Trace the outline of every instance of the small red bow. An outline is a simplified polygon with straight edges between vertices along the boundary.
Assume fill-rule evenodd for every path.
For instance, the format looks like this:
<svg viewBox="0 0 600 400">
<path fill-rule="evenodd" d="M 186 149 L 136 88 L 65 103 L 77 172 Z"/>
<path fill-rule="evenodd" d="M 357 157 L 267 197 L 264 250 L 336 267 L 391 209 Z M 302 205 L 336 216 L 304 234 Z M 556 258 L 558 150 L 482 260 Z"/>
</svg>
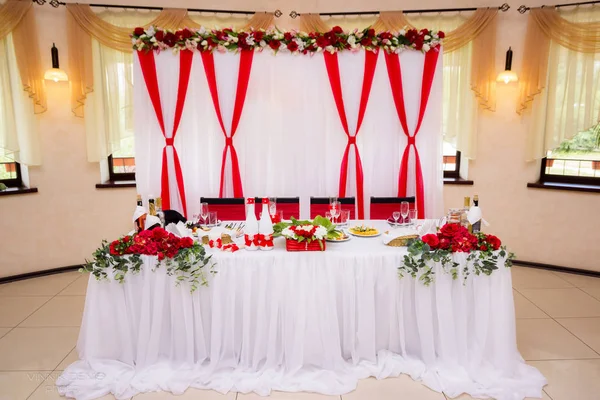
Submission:
<svg viewBox="0 0 600 400">
<path fill-rule="evenodd" d="M 231 243 L 224 246 L 222 248 L 223 251 L 229 251 L 233 253 L 239 250 L 239 248 L 235 243 Z"/>
<path fill-rule="evenodd" d="M 273 238 L 272 234 L 265 235 L 263 234 L 259 234 L 258 237 L 259 245 L 263 247 L 272 247 L 274 246 L 273 242 Z"/>
<path fill-rule="evenodd" d="M 210 240 L 209 243 L 209 247 L 213 248 L 216 247 L 220 249 L 222 246 L 222 240 L 219 238 L 215 240 Z"/>
<path fill-rule="evenodd" d="M 250 247 L 253 243 L 255 246 L 259 246 L 259 240 L 258 236 L 260 235 L 252 235 L 253 240 L 249 238 L 251 237 L 247 234 L 245 234 L 245 245 L 246 247 Z"/>
</svg>

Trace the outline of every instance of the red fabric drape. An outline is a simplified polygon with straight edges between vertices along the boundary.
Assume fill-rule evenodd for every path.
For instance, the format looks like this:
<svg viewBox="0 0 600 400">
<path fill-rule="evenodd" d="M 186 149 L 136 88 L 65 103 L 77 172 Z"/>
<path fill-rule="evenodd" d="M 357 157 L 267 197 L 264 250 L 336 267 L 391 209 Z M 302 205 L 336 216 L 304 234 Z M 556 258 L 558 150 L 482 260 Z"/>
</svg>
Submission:
<svg viewBox="0 0 600 400">
<path fill-rule="evenodd" d="M 399 174 L 398 197 L 406 197 L 408 172 L 408 163 L 410 147 L 414 146 L 415 158 L 416 186 L 416 195 L 418 214 L 419 218 L 425 218 L 425 205 L 424 201 L 425 197 L 423 177 L 419 154 L 415 142 L 415 138 L 419 131 L 427 105 L 435 73 L 437 63 L 439 55 L 439 51 L 432 49 L 425 54 L 421 91 L 421 97 L 417 125 L 414 133 L 411 137 L 407 124 L 402 81 L 402 77 L 399 58 L 397 54 L 386 54 L 385 56 L 388 74 L 395 105 L 400 122 L 404 132 L 408 139 L 402 158 Z"/>
<path fill-rule="evenodd" d="M 356 138 L 362 124 L 369 97 L 378 56 L 377 52 L 365 51 L 365 62 L 363 82 L 356 129 L 354 136 L 350 134 L 347 120 L 342 91 L 339 66 L 337 53 L 324 52 L 324 57 L 330 84 L 342 126 L 347 136 L 348 140 L 342 160 L 341 166 L 339 186 L 339 197 L 346 197 L 346 188 L 348 169 L 348 162 L 350 146 L 354 145 L 356 164 L 356 174 L 358 217 L 360 219 L 364 219 L 364 181 L 362 164 L 358 148 L 356 144 Z"/>
<path fill-rule="evenodd" d="M 161 183 L 161 195 L 164 209 L 172 209 L 169 184 L 170 179 L 168 171 L 167 154 L 167 147 L 171 146 L 174 157 L 175 176 L 183 210 L 177 210 L 187 217 L 187 208 L 183 176 L 176 148 L 174 146 L 174 142 L 177 132 L 185 102 L 189 80 L 193 57 L 193 52 L 186 50 L 180 51 L 180 66 L 177 99 L 172 134 L 168 138 L 165 128 L 155 61 L 154 52 L 138 51 L 138 56 L 145 83 L 162 132 L 165 139 L 165 145 L 163 149 L 162 160 Z"/>
<path fill-rule="evenodd" d="M 232 119 L 231 130 L 230 136 L 228 136 L 223 122 L 220 105 L 217 87 L 215 67 L 213 54 L 209 52 L 201 52 L 205 73 L 217 117 L 225 138 L 225 146 L 223 151 L 220 182 L 219 198 L 224 196 L 225 171 L 227 152 L 230 149 L 232 162 L 232 174 L 234 197 L 239 198 L 244 197 L 238 158 L 233 142 L 233 138 L 237 130 L 245 101 L 254 52 L 250 50 L 242 50 L 240 53 L 240 63 L 239 68 L 236 94 Z"/>
</svg>

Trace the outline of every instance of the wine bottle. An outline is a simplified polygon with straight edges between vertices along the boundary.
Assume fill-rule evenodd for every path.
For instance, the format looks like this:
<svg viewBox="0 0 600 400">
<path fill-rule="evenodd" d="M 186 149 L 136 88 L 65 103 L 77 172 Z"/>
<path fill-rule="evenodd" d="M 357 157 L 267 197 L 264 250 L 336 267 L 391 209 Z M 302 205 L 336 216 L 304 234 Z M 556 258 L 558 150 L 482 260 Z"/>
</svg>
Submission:
<svg viewBox="0 0 600 400">
<path fill-rule="evenodd" d="M 259 227 L 258 231 L 259 235 L 259 246 L 260 250 L 273 250 L 273 224 L 269 212 L 269 198 L 262 198 L 262 213 L 259 222 Z"/>
<path fill-rule="evenodd" d="M 470 231 L 468 232 L 472 232 L 472 226 L 468 220 L 467 215 L 469 211 L 470 207 L 470 197 L 466 196 L 468 197 L 464 197 L 464 206 L 463 211 L 461 215 L 461 225 L 465 227 Z"/>
<path fill-rule="evenodd" d="M 162 209 L 162 199 L 161 197 L 157 197 L 155 201 L 156 201 L 155 207 L 156 213 L 161 222 L 161 226 L 164 227 L 165 227 L 165 220 L 164 213 Z"/>
<path fill-rule="evenodd" d="M 142 197 L 142 196 L 138 194 L 137 197 L 137 206 L 143 206 Z"/>
<path fill-rule="evenodd" d="M 156 216 L 156 212 L 155 199 L 151 195 L 149 199 L 148 201 L 149 205 L 149 215 Z"/>
<path fill-rule="evenodd" d="M 473 232 L 475 233 L 480 232 L 481 228 L 481 219 L 480 219 L 472 225 Z M 478 195 L 475 195 L 473 198 L 474 208 L 479 208 L 479 200 Z"/>
<path fill-rule="evenodd" d="M 258 238 L 259 226 L 258 221 L 256 217 L 255 210 L 255 198 L 248 198 L 246 201 L 246 218 L 244 227 L 245 249 L 251 251 L 258 250 Z"/>
</svg>

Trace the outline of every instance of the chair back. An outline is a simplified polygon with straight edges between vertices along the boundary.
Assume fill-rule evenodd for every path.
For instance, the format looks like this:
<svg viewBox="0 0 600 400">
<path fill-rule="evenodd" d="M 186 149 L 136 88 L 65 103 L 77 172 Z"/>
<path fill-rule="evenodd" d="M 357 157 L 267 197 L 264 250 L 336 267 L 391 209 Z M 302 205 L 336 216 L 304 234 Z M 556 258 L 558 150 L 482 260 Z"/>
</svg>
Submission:
<svg viewBox="0 0 600 400">
<path fill-rule="evenodd" d="M 245 212 L 245 198 L 209 198 L 201 197 L 200 201 L 208 203 L 209 211 L 213 211 L 217 212 L 217 218 L 222 221 L 243 221 L 246 219 Z"/>
<path fill-rule="evenodd" d="M 371 197 L 370 204 L 370 219 L 374 220 L 379 219 L 386 219 L 391 218 L 394 211 L 400 211 L 400 203 L 404 201 L 408 201 L 410 210 L 415 208 L 415 196 L 412 197 Z"/>
<path fill-rule="evenodd" d="M 329 210 L 330 198 L 328 197 L 310 197 L 310 215 L 311 219 L 317 217 L 315 216 L 320 215 L 324 217 Z M 350 210 L 350 219 L 355 219 L 355 203 L 356 205 L 355 197 L 346 197 L 344 198 L 338 198 L 339 203 L 340 202 L 342 210 Z"/>
<path fill-rule="evenodd" d="M 277 211 L 283 211 L 283 219 L 288 220 L 292 217 L 298 219 L 300 215 L 300 201 L 299 197 L 277 197 L 276 199 Z M 256 197 L 255 200 L 255 210 L 257 219 L 260 218 L 260 214 L 262 210 L 262 198 Z"/>
</svg>

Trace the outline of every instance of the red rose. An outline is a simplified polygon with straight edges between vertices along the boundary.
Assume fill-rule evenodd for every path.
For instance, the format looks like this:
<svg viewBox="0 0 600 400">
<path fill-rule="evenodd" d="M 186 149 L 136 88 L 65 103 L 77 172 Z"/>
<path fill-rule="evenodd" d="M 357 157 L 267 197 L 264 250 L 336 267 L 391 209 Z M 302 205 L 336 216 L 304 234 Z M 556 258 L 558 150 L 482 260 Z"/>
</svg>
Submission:
<svg viewBox="0 0 600 400">
<path fill-rule="evenodd" d="M 430 246 L 431 249 L 436 249 L 440 243 L 438 236 L 435 234 L 427 234 L 422 237 L 422 241 Z"/>
<path fill-rule="evenodd" d="M 252 33 L 254 34 L 253 35 L 254 39 L 256 42 L 260 42 L 263 38 L 264 36 L 264 32 L 260 31 L 256 31 Z"/>
<path fill-rule="evenodd" d="M 157 41 L 163 41 L 164 37 L 164 32 L 159 30 L 159 31 L 156 32 L 154 36 L 155 37 Z"/>
<path fill-rule="evenodd" d="M 165 35 L 163 40 L 164 44 L 170 47 L 173 47 L 176 43 L 177 39 L 175 35 L 171 32 L 167 32 Z"/>
<path fill-rule="evenodd" d="M 274 50 L 278 50 L 280 46 L 280 41 L 278 40 L 270 40 L 268 44 L 270 48 Z"/>
<path fill-rule="evenodd" d="M 159 252 L 158 255 L 158 260 L 160 261 L 164 259 L 165 257 L 165 255 L 161 252 Z"/>
<path fill-rule="evenodd" d="M 418 36 L 414 41 L 415 48 L 416 50 L 420 50 L 423 48 L 424 40 L 422 36 Z"/>
<path fill-rule="evenodd" d="M 318 47 L 324 48 L 330 45 L 330 43 L 328 39 L 324 36 L 320 36 L 316 38 L 316 43 Z"/>
<path fill-rule="evenodd" d="M 483 251 L 487 251 L 488 250 L 488 246 L 484 244 L 482 244 L 481 246 L 480 244 L 479 250 Z"/>
<path fill-rule="evenodd" d="M 186 237 L 181 240 L 181 247 L 184 248 L 189 248 L 193 246 L 193 242 L 192 238 L 188 237 Z"/>
<path fill-rule="evenodd" d="M 294 52 L 298 50 L 298 44 L 294 41 L 292 41 L 288 43 L 287 48 L 289 51 Z"/>
<path fill-rule="evenodd" d="M 438 33 L 438 37 L 441 39 L 445 38 L 445 33 L 443 31 L 439 31 Z"/>
<path fill-rule="evenodd" d="M 284 40 L 286 41 L 290 41 L 294 38 L 293 37 L 292 33 L 288 32 L 285 32 L 284 35 Z"/>
<path fill-rule="evenodd" d="M 381 32 L 379 35 L 379 37 L 383 40 L 387 39 L 390 40 L 394 37 L 393 36 L 390 32 Z"/>
<path fill-rule="evenodd" d="M 418 33 L 423 36 L 425 35 L 429 35 L 429 30 L 427 29 L 423 29 Z"/>
<path fill-rule="evenodd" d="M 128 242 L 132 239 L 131 238 L 130 236 L 126 236 L 123 238 L 123 242 Z"/>
<path fill-rule="evenodd" d="M 367 30 L 366 34 L 369 38 L 373 38 L 375 35 L 375 30 L 372 28 L 371 28 Z"/>
<path fill-rule="evenodd" d="M 409 42 L 413 42 L 418 35 L 418 33 L 416 29 L 411 29 L 407 31 L 405 35 L 406 38 Z"/>
<path fill-rule="evenodd" d="M 448 223 L 441 227 L 440 232 L 441 235 L 447 238 L 451 238 L 455 236 L 461 230 L 461 226 L 457 224 L 452 223 Z"/>
<path fill-rule="evenodd" d="M 221 41 L 225 41 L 227 37 L 227 34 L 223 31 L 215 31 L 213 32 L 216 38 Z"/>
<path fill-rule="evenodd" d="M 189 29 L 185 28 L 176 32 L 176 36 L 182 40 L 188 39 L 188 38 L 192 37 L 192 33 Z"/>
<path fill-rule="evenodd" d="M 136 36 L 140 36 L 144 34 L 145 32 L 144 28 L 140 27 L 136 27 L 134 30 L 134 35 Z"/>
<path fill-rule="evenodd" d="M 336 34 L 341 34 L 343 33 L 343 29 L 339 26 L 336 26 L 332 28 L 331 32 L 335 33 Z"/>
<path fill-rule="evenodd" d="M 494 250 L 498 250 L 501 246 L 501 242 L 499 238 L 493 235 L 486 235 L 486 240 L 493 249 Z"/>
<path fill-rule="evenodd" d="M 326 32 L 323 36 L 326 38 L 330 45 L 335 45 L 338 41 L 339 38 L 336 35 L 336 34 L 331 31 L 330 32 Z"/>
<path fill-rule="evenodd" d="M 438 248 L 443 250 L 447 250 L 450 249 L 452 243 L 450 239 L 445 237 L 441 237 L 440 239 L 439 237 L 439 243 Z"/>
<path fill-rule="evenodd" d="M 360 44 L 364 46 L 368 46 L 372 45 L 372 39 L 368 37 L 363 37 L 363 39 L 361 39 Z"/>
</svg>

